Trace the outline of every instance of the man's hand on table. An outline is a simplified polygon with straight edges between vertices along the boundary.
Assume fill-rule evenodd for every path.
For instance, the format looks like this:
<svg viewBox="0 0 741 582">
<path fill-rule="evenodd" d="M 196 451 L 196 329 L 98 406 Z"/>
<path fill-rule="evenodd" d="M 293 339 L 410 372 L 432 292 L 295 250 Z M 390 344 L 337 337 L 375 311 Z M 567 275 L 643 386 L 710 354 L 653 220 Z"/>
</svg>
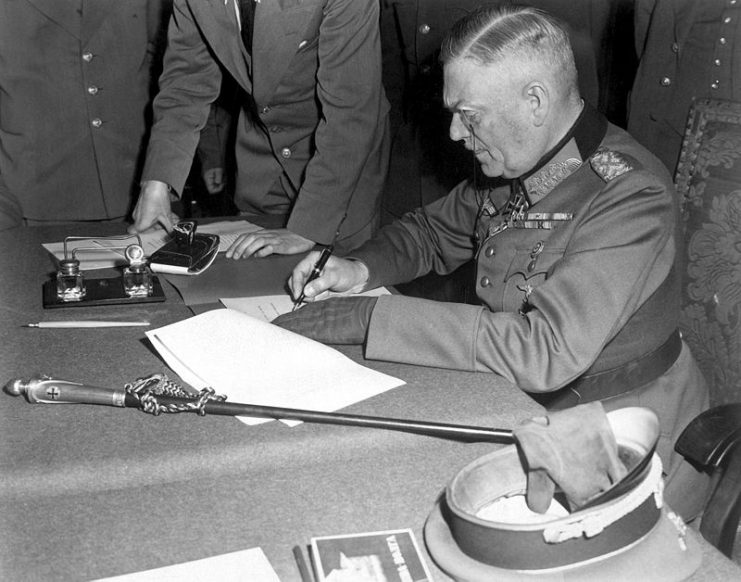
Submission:
<svg viewBox="0 0 741 582">
<path fill-rule="evenodd" d="M 311 249 L 316 243 L 286 229 L 264 229 L 259 231 L 239 235 L 226 252 L 226 258 L 236 259 L 253 257 L 265 257 L 275 253 L 288 255 L 301 253 Z"/>
<path fill-rule="evenodd" d="M 179 221 L 179 217 L 172 212 L 170 189 L 166 183 L 152 180 L 143 183 L 137 203 L 133 213 L 134 224 L 128 226 L 128 232 L 132 234 L 144 232 L 155 228 L 162 227 L 169 233 L 174 225 Z"/>
</svg>

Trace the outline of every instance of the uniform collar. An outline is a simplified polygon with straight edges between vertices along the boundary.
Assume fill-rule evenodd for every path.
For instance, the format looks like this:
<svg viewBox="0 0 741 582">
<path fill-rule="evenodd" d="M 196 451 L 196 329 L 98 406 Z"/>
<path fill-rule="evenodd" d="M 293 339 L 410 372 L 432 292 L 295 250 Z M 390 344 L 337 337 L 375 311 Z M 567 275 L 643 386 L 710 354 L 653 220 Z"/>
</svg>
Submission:
<svg viewBox="0 0 741 582">
<path fill-rule="evenodd" d="M 607 129 L 607 122 L 606 118 L 586 102 L 582 111 L 572 127 L 556 146 L 547 152 L 539 161 L 532 170 L 519 178 L 524 187 L 529 203 L 534 204 L 543 198 L 568 176 L 575 171 L 595 152 L 605 136 Z"/>
</svg>

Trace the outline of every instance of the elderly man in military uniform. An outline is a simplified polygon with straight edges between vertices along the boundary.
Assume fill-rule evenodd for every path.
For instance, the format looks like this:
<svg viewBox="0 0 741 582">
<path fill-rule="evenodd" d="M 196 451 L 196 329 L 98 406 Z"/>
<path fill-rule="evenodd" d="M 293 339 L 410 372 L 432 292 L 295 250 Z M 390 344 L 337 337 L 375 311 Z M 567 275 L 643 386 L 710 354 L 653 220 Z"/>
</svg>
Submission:
<svg viewBox="0 0 741 582">
<path fill-rule="evenodd" d="M 453 114 L 449 135 L 472 152 L 486 178 L 462 182 L 445 197 L 400 218 L 346 258 L 330 258 L 319 277 L 306 283 L 318 255 L 312 253 L 296 267 L 289 282 L 295 297 L 303 291 L 310 303 L 274 323 L 328 343 L 365 343 L 366 358 L 499 374 L 553 410 L 600 399 L 607 410 L 634 405 L 652 407 L 660 418 L 662 433 L 657 449 L 666 470 L 666 502 L 687 519 L 694 517 L 702 506 L 706 479 L 673 451 L 673 443 L 689 421 L 708 406 L 707 386 L 692 357 L 677 333 L 679 274 L 676 266 L 677 208 L 670 176 L 658 160 L 621 129 L 611 124 L 580 97 L 572 50 L 563 27 L 557 20 L 536 8 L 481 8 L 455 24 L 442 46 L 445 103 Z M 404 282 L 431 271 L 447 274 L 474 256 L 477 263 L 476 290 L 480 305 L 439 302 L 405 296 L 347 297 L 319 301 L 327 290 L 351 292 Z"/>
</svg>

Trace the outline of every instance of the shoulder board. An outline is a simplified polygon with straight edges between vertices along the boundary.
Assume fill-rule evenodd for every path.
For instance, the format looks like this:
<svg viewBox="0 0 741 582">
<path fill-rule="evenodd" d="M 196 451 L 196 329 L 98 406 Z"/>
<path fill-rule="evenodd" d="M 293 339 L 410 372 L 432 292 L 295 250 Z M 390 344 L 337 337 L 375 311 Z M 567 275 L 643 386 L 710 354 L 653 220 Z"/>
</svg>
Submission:
<svg viewBox="0 0 741 582">
<path fill-rule="evenodd" d="M 622 153 L 604 148 L 599 148 L 590 158 L 590 164 L 593 170 L 606 182 L 608 182 L 619 176 L 636 168 L 638 164 L 632 157 Z"/>
</svg>

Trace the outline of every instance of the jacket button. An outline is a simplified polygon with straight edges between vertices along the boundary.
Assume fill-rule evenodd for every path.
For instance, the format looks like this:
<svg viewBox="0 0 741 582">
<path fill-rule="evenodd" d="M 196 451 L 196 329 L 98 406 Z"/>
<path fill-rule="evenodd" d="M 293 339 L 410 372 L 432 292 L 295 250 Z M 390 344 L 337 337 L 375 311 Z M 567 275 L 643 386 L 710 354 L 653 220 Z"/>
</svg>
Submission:
<svg viewBox="0 0 741 582">
<path fill-rule="evenodd" d="M 94 55 L 91 52 L 87 51 L 82 54 L 82 59 L 86 62 L 90 62 L 93 58 Z"/>
<path fill-rule="evenodd" d="M 672 52 L 677 53 L 679 52 L 679 45 L 677 42 L 673 42 L 671 48 Z"/>
<path fill-rule="evenodd" d="M 490 246 L 486 248 L 485 253 L 484 253 L 486 257 L 492 257 L 495 253 L 495 249 L 491 246 Z"/>
<path fill-rule="evenodd" d="M 490 279 L 486 276 L 483 276 L 480 281 L 480 285 L 483 287 L 488 287 L 492 284 L 491 283 Z"/>
<path fill-rule="evenodd" d="M 102 126 L 102 120 L 98 118 L 95 118 L 91 120 L 91 125 L 96 128 L 98 128 Z"/>
<path fill-rule="evenodd" d="M 263 107 L 262 107 L 260 111 L 263 114 L 265 114 L 269 112 L 271 108 L 267 105 Z"/>
<path fill-rule="evenodd" d="M 97 94 L 99 90 L 97 86 L 91 85 L 93 86 L 89 86 L 87 89 L 88 94 L 92 95 L 96 95 Z"/>
<path fill-rule="evenodd" d="M 419 32 L 424 35 L 428 34 L 430 32 L 431 28 L 429 25 L 425 24 L 424 24 L 419 27 Z"/>
<path fill-rule="evenodd" d="M 671 80 L 669 77 L 663 77 L 660 82 L 661 85 L 664 86 L 670 86 L 672 81 Z"/>
<path fill-rule="evenodd" d="M 281 156 L 286 159 L 290 158 L 292 154 L 291 150 L 287 147 L 286 147 L 281 150 Z"/>
</svg>

